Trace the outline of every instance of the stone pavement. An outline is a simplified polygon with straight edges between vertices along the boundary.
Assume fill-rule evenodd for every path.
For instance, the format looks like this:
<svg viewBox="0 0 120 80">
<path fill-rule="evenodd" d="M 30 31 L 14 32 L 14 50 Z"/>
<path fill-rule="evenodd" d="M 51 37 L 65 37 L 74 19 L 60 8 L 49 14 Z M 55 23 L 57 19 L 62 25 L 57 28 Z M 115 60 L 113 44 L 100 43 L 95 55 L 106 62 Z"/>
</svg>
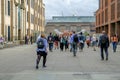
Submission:
<svg viewBox="0 0 120 80">
<path fill-rule="evenodd" d="M 73 54 L 68 51 L 65 51 L 61 52 L 58 50 L 54 50 L 53 52 L 49 52 L 47 59 L 47 66 L 46 68 L 42 68 L 42 59 L 38 70 L 35 69 L 35 61 L 36 57 L 35 48 L 37 46 L 33 45 L 23 45 L 25 46 L 20 46 L 12 48 L 0 50 L 0 80 L 120 80 L 120 61 L 119 63 L 120 57 L 120 48 L 119 46 L 116 53 L 113 53 L 111 47 L 109 50 L 109 60 L 107 61 L 101 61 L 100 58 L 100 53 L 98 48 L 97 47 L 97 51 L 93 51 L 93 49 L 91 48 L 85 48 L 83 52 L 78 52 L 76 57 L 73 57 Z"/>
</svg>

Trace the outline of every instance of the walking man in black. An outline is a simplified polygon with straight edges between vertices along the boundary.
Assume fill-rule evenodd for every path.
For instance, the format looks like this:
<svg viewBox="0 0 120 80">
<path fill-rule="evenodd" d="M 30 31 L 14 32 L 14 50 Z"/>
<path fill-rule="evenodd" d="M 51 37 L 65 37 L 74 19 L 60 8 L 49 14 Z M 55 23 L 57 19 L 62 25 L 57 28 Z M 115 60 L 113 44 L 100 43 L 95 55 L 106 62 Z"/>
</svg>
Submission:
<svg viewBox="0 0 120 80">
<path fill-rule="evenodd" d="M 106 60 L 108 60 L 108 50 L 109 44 L 109 40 L 108 36 L 107 36 L 105 31 L 102 31 L 102 34 L 99 39 L 99 43 L 98 46 L 100 47 L 101 51 L 101 60 L 104 60 L 104 52 L 102 51 L 105 51 L 106 56 Z"/>
</svg>

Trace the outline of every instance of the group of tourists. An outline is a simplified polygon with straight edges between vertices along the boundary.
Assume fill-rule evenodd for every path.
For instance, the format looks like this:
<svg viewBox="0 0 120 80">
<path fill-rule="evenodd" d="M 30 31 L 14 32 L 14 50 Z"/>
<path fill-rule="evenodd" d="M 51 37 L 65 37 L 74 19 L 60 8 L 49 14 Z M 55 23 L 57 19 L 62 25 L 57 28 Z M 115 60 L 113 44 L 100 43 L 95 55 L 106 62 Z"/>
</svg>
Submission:
<svg viewBox="0 0 120 80">
<path fill-rule="evenodd" d="M 91 37 L 88 33 L 86 36 L 81 32 L 80 33 L 76 33 L 74 30 L 73 33 L 68 36 L 64 35 L 60 35 L 56 34 L 53 35 L 51 32 L 48 36 L 49 37 L 45 37 L 44 33 L 43 35 L 42 33 L 37 40 L 37 51 L 36 49 L 37 53 L 36 68 L 36 69 L 40 68 L 38 66 L 42 55 L 43 57 L 43 67 L 46 67 L 45 62 L 46 64 L 46 59 L 48 52 L 48 51 L 53 52 L 54 49 L 60 49 L 60 51 L 66 50 L 70 50 L 70 52 L 72 52 L 74 57 L 75 57 L 78 50 L 82 52 L 84 48 L 86 42 L 87 47 L 89 48 L 91 46 L 93 47 L 93 51 L 96 51 L 96 47 L 99 47 L 101 52 L 101 60 L 104 60 L 104 51 L 106 55 L 106 60 L 108 60 L 108 50 L 110 43 L 110 41 L 112 42 L 113 48 L 113 52 L 116 52 L 118 40 L 118 37 L 115 35 L 111 37 L 111 40 L 110 40 L 105 31 L 103 31 L 99 38 L 95 35 L 97 34 L 93 34 Z"/>
</svg>

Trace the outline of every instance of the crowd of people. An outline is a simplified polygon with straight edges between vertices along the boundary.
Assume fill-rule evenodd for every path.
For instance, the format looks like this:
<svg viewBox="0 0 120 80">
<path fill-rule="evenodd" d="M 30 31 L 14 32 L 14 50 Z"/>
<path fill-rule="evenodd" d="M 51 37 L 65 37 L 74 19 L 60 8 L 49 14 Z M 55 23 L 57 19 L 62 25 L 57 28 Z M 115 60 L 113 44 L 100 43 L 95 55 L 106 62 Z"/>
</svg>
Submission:
<svg viewBox="0 0 120 80">
<path fill-rule="evenodd" d="M 93 47 L 93 51 L 96 51 L 96 47 L 99 47 L 101 52 L 101 60 L 104 60 L 104 51 L 106 55 L 106 60 L 108 60 L 108 50 L 110 43 L 109 45 L 110 41 L 111 41 L 112 41 L 113 47 L 113 52 L 116 52 L 118 40 L 118 37 L 115 35 L 111 37 L 111 40 L 109 40 L 109 39 L 105 31 L 104 30 L 99 38 L 95 35 L 97 34 L 93 34 L 91 37 L 90 34 L 84 35 L 84 33 L 80 32 L 81 33 L 77 33 L 74 31 L 73 30 L 72 34 L 70 34 L 66 36 L 67 35 L 62 35 L 54 34 L 54 36 L 51 32 L 46 38 L 44 34 L 41 34 L 37 40 L 37 53 L 36 68 L 36 69 L 40 68 L 38 66 L 42 55 L 43 57 L 43 67 L 46 67 L 45 62 L 46 64 L 46 59 L 48 52 L 48 51 L 52 52 L 56 49 L 59 49 L 60 51 L 64 51 L 68 50 L 73 53 L 74 58 L 75 57 L 78 50 L 82 52 L 84 48 L 85 44 L 86 44 L 88 48 L 91 46 Z"/>
</svg>

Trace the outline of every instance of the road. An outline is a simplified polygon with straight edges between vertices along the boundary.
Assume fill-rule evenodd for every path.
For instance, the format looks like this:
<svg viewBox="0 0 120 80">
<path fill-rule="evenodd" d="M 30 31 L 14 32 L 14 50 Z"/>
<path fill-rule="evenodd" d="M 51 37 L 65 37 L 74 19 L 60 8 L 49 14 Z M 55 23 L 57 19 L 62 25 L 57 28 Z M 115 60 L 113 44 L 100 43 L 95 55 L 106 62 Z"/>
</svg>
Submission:
<svg viewBox="0 0 120 80">
<path fill-rule="evenodd" d="M 39 69 L 37 70 L 35 69 L 36 53 L 36 45 L 34 44 L 32 45 L 26 45 L 9 48 L 3 49 L 0 50 L 0 80 L 120 80 L 120 76 L 119 78 L 120 72 L 120 61 L 119 63 L 120 57 L 120 48 L 119 46 L 116 53 L 113 53 L 111 47 L 109 49 L 109 59 L 110 60 L 106 61 L 107 60 L 101 61 L 100 55 L 100 51 L 98 47 L 97 50 L 98 51 L 93 51 L 93 48 L 87 48 L 86 46 L 83 52 L 78 51 L 76 57 L 73 57 L 73 54 L 68 51 L 64 51 L 62 52 L 59 50 L 54 50 L 53 52 L 49 52 L 47 58 L 47 64 L 46 62 L 47 67 L 46 68 L 42 68 L 42 59 L 39 65 Z"/>
</svg>

